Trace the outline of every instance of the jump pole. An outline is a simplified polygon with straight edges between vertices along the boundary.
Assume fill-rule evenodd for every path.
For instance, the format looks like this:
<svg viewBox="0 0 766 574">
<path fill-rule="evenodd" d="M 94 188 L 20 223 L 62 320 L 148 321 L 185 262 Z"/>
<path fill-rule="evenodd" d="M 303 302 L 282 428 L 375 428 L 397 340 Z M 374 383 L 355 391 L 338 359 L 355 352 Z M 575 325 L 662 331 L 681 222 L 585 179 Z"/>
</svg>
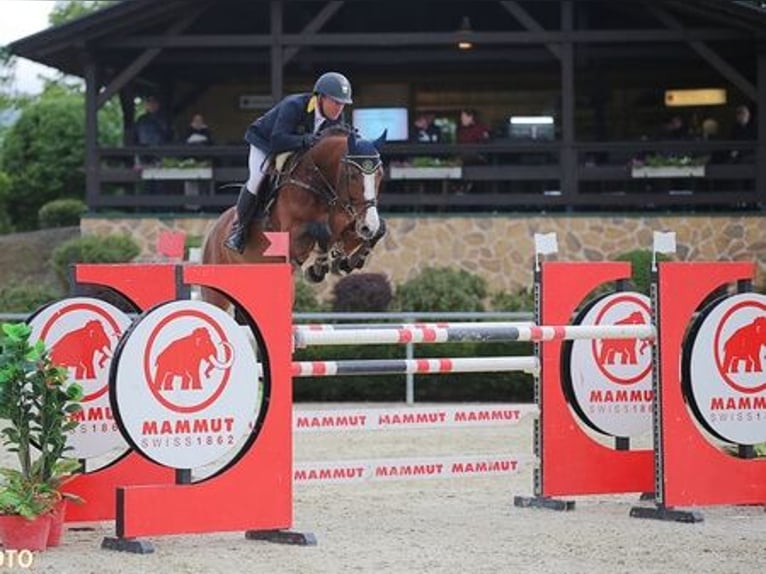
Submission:
<svg viewBox="0 0 766 574">
<path fill-rule="evenodd" d="M 530 342 L 542 342 L 566 340 L 606 339 L 653 339 L 655 334 L 653 325 L 629 325 L 579 326 L 568 325 L 554 326 L 497 326 L 490 323 L 480 323 L 456 327 L 418 327 L 363 329 L 353 329 L 334 331 L 298 330 L 294 335 L 296 348 L 323 345 L 361 345 L 462 342 Z"/>
</svg>

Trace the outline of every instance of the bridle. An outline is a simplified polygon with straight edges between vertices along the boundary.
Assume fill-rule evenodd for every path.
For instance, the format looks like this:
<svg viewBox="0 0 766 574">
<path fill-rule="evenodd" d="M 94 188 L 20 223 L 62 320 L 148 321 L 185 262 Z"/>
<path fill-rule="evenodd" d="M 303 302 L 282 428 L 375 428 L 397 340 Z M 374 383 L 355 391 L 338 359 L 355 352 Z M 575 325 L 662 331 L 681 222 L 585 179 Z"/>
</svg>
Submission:
<svg viewBox="0 0 766 574">
<path fill-rule="evenodd" d="M 377 206 L 377 196 L 371 199 L 353 200 L 350 193 L 352 170 L 357 169 L 362 176 L 375 174 L 382 169 L 382 161 L 379 154 L 371 155 L 346 155 L 341 158 L 340 163 L 342 167 L 338 173 L 337 181 L 334 186 L 327 178 L 313 159 L 309 157 L 311 164 L 307 169 L 308 173 L 308 182 L 295 179 L 293 173 L 300 163 L 296 163 L 295 168 L 291 169 L 286 178 L 279 182 L 277 189 L 289 184 L 308 190 L 322 198 L 331 210 L 337 205 L 346 212 L 351 220 L 349 225 L 357 223 L 364 215 L 369 208 Z M 345 190 L 345 199 L 340 196 L 339 190 Z"/>
</svg>

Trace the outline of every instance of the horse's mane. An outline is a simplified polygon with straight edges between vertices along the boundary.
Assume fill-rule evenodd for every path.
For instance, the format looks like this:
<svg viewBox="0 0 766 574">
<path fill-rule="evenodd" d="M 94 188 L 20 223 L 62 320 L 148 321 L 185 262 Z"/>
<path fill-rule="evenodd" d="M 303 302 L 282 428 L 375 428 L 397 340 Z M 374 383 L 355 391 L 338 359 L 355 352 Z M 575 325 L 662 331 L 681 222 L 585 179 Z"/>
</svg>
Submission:
<svg viewBox="0 0 766 574">
<path fill-rule="evenodd" d="M 320 139 L 331 136 L 336 135 L 341 135 L 346 136 L 352 133 L 356 133 L 355 128 L 351 125 L 343 123 L 333 124 L 321 130 L 318 135 L 319 135 Z"/>
<path fill-rule="evenodd" d="M 343 123 L 330 125 L 326 128 L 322 129 L 319 133 L 320 142 L 332 136 L 341 136 L 346 137 L 352 134 L 354 135 L 353 142 L 354 147 L 348 150 L 349 155 L 355 155 L 378 156 L 379 153 L 372 142 L 363 138 L 354 126 Z"/>
</svg>

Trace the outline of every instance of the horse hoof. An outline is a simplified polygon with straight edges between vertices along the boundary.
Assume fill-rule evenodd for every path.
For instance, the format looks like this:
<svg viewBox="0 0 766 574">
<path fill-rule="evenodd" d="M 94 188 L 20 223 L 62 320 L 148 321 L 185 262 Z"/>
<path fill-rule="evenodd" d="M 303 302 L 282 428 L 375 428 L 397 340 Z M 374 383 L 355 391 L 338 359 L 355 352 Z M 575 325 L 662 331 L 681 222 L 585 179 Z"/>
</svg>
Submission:
<svg viewBox="0 0 766 574">
<path fill-rule="evenodd" d="M 312 283 L 319 283 L 323 281 L 326 275 L 327 271 L 326 269 L 322 270 L 315 268 L 315 266 L 311 266 L 305 270 L 305 276 L 308 281 Z"/>
<path fill-rule="evenodd" d="M 351 264 L 348 258 L 345 258 L 339 262 L 337 266 L 337 271 L 340 273 L 350 274 L 356 267 Z"/>
</svg>

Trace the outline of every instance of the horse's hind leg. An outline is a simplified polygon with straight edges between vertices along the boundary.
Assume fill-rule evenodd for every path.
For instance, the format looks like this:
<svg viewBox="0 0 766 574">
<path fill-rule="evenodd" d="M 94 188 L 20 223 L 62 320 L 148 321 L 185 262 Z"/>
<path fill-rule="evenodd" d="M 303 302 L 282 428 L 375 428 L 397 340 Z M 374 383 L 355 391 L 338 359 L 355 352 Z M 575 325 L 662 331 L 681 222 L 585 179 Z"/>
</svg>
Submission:
<svg viewBox="0 0 766 574">
<path fill-rule="evenodd" d="M 201 296 L 202 300 L 218 307 L 227 312 L 231 304 L 229 299 L 219 291 L 209 287 L 201 286 Z"/>
</svg>

